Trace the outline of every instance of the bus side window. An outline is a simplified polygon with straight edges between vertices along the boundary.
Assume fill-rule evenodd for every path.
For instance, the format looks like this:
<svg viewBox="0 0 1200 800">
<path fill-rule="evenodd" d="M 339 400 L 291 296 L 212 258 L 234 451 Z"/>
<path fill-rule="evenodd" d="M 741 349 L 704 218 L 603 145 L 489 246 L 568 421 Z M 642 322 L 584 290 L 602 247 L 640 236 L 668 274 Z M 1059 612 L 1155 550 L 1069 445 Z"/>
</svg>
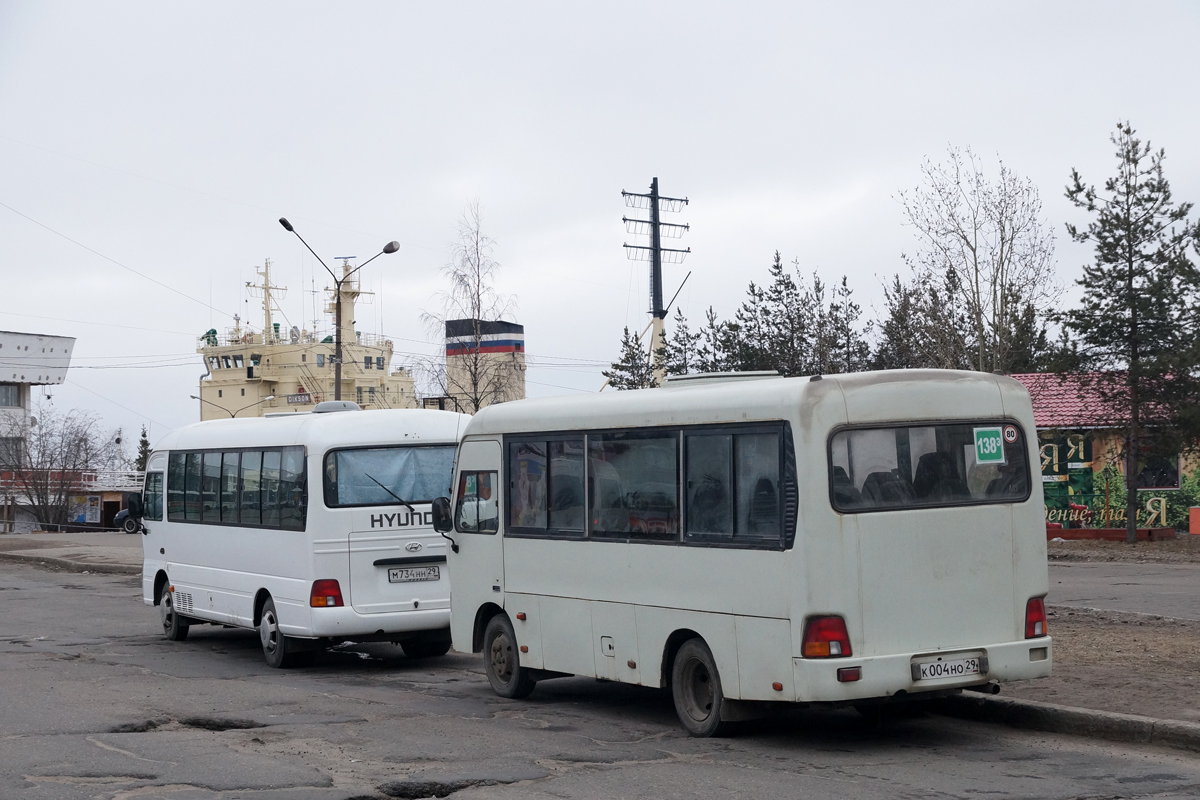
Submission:
<svg viewBox="0 0 1200 800">
<path fill-rule="evenodd" d="M 531 528 L 544 531 L 547 526 L 548 496 L 548 483 L 546 449 L 545 442 L 523 442 L 509 443 L 510 518 L 509 528 Z"/>
<path fill-rule="evenodd" d="M 144 507 L 143 520 L 161 521 L 163 509 L 163 472 L 149 472 L 146 477 L 144 496 Z"/>
<path fill-rule="evenodd" d="M 185 520 L 191 522 L 199 521 L 201 517 L 201 452 L 186 453 L 185 500 Z"/>
<path fill-rule="evenodd" d="M 455 514 L 455 529 L 460 532 L 494 533 L 498 531 L 499 510 L 496 497 L 497 473 L 493 471 L 461 472 Z"/>
<path fill-rule="evenodd" d="M 686 469 L 687 529 L 689 534 L 701 534 L 733 536 L 733 513 L 732 436 L 728 434 L 690 435 L 686 437 Z"/>
<path fill-rule="evenodd" d="M 240 499 L 240 520 L 242 525 L 261 525 L 261 493 L 260 489 L 262 452 L 256 451 L 247 451 L 242 454 L 241 462 Z"/>
<path fill-rule="evenodd" d="M 237 494 L 239 463 L 239 452 L 225 452 L 223 456 L 220 483 L 220 520 L 226 524 L 237 524 L 239 519 L 238 513 Z"/>
<path fill-rule="evenodd" d="M 735 472 L 738 491 L 736 535 L 763 538 L 778 538 L 780 534 L 780 500 L 779 486 L 780 436 L 774 432 L 735 435 Z"/>
<path fill-rule="evenodd" d="M 267 527 L 276 528 L 280 527 L 280 475 L 281 453 L 277 450 L 263 452 L 261 491 L 262 524 Z"/>
<path fill-rule="evenodd" d="M 306 510 L 303 447 L 285 447 L 282 453 L 279 490 L 280 527 L 291 530 L 303 530 L 305 526 L 305 514 Z"/>
<path fill-rule="evenodd" d="M 185 517 L 185 494 L 186 454 L 181 452 L 171 452 L 168 460 L 167 501 L 167 516 L 169 521 L 183 521 Z"/>
<path fill-rule="evenodd" d="M 201 522 L 220 522 L 219 496 L 222 454 L 218 452 L 207 452 L 202 454 L 203 462 L 201 485 Z"/>
</svg>

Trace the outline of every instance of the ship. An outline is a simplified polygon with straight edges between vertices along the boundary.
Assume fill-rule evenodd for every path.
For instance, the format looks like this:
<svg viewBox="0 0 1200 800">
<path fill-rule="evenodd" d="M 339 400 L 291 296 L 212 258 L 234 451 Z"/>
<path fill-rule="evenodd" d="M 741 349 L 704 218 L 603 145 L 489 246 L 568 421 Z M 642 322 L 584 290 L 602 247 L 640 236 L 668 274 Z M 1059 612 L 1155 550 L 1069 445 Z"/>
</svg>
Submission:
<svg viewBox="0 0 1200 800">
<path fill-rule="evenodd" d="M 262 298 L 263 326 L 258 332 L 235 315 L 234 325 L 222 334 L 212 328 L 198 338 L 197 349 L 208 372 L 200 378 L 198 398 L 202 420 L 310 412 L 318 402 L 335 399 L 335 335 L 293 326 L 284 328 L 273 318 L 287 287 L 272 285 L 270 259 L 255 271 L 262 283 L 246 283 L 249 292 Z M 340 399 L 353 401 L 364 409 L 414 408 L 420 405 L 411 368 L 404 366 L 392 367 L 393 342 L 384 336 L 355 331 L 355 305 L 360 296 L 372 294 L 362 291 L 348 257 L 341 264 L 343 280 L 340 295 L 327 288 L 326 315 L 341 320 L 342 362 Z"/>
</svg>

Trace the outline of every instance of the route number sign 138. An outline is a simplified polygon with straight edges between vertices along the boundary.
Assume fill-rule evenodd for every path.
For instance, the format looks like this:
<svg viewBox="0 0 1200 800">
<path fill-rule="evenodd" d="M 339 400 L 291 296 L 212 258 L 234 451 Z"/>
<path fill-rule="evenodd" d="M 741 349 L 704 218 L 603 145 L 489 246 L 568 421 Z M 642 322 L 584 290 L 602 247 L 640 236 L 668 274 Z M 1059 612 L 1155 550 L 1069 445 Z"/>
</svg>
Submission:
<svg viewBox="0 0 1200 800">
<path fill-rule="evenodd" d="M 974 428 L 975 452 L 976 463 L 982 465 L 990 464 L 1001 465 L 1006 464 L 1006 457 L 1001 426 L 991 426 Z"/>
</svg>

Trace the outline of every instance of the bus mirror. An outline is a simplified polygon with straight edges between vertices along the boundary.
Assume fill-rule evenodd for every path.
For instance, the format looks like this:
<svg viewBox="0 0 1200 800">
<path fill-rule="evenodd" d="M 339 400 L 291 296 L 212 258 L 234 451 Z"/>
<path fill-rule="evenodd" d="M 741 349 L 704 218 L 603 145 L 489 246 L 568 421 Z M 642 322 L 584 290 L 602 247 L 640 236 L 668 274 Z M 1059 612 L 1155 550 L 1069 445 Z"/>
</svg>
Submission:
<svg viewBox="0 0 1200 800">
<path fill-rule="evenodd" d="M 438 497 L 433 500 L 432 505 L 432 520 L 434 530 L 443 533 L 448 532 L 453 528 L 450 502 L 449 498 L 443 497 Z"/>
<path fill-rule="evenodd" d="M 143 499 L 141 495 L 135 493 L 129 495 L 127 504 L 130 517 L 136 520 L 141 520 L 144 515 Z"/>
</svg>

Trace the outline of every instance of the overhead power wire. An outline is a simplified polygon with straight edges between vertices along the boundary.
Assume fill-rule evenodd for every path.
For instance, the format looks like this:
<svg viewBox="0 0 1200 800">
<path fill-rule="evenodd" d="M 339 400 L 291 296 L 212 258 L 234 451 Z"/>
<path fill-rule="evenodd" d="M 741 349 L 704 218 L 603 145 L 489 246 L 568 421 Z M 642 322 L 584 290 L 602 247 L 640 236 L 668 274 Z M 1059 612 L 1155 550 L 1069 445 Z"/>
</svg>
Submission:
<svg viewBox="0 0 1200 800">
<path fill-rule="evenodd" d="M 134 269 L 66 235 L 35 219 L 5 203 L 0 201 L 1 206 L 54 234 L 128 271 L 178 295 L 231 318 L 235 316 L 204 301 L 189 295 L 173 287 Z"/>
</svg>

